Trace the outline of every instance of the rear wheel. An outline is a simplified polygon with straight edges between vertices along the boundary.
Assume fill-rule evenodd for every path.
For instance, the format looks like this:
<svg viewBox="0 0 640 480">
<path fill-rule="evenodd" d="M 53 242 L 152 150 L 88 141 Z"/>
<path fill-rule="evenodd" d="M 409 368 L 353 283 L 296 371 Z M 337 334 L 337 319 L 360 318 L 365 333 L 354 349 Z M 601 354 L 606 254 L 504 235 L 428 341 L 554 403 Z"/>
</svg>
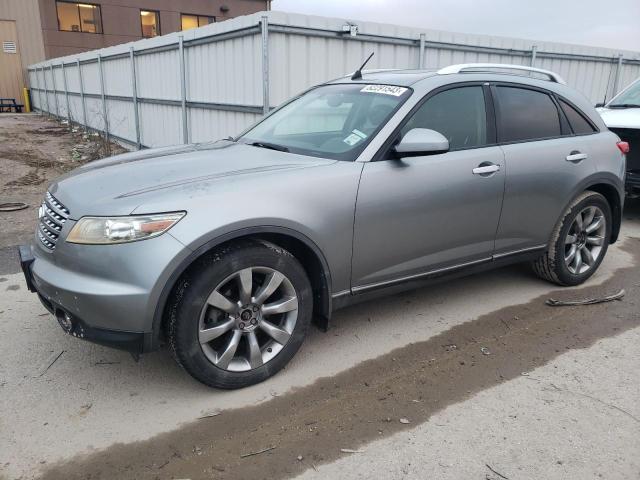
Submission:
<svg viewBox="0 0 640 480">
<path fill-rule="evenodd" d="M 544 279 L 560 285 L 567 286 L 579 285 L 588 279 L 597 270 L 607 251 L 611 234 L 612 217 L 610 207 L 605 197 L 598 193 L 587 191 L 578 196 L 570 205 L 554 230 L 549 245 L 548 251 L 533 262 L 533 268 L 537 275 Z"/>
<path fill-rule="evenodd" d="M 272 244 L 257 242 L 245 242 L 241 244 L 229 246 L 198 261 L 182 279 L 176 291 L 170 312 L 168 331 L 170 347 L 178 363 L 194 377 L 207 385 L 220 388 L 239 388 L 257 383 L 277 373 L 295 354 L 304 340 L 312 316 L 312 294 L 310 284 L 303 267 L 289 252 Z"/>
</svg>

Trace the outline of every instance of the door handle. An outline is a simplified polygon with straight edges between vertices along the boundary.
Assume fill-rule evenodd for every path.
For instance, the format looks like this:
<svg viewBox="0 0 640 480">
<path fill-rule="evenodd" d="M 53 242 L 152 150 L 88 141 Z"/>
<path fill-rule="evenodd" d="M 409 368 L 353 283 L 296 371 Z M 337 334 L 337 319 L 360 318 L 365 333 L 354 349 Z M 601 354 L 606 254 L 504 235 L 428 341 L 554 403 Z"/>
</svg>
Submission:
<svg viewBox="0 0 640 480">
<path fill-rule="evenodd" d="M 472 170 L 472 173 L 475 175 L 487 176 L 494 173 L 499 171 L 500 170 L 500 166 L 495 164 L 491 164 L 487 165 L 482 165 L 477 167 Z"/>
<path fill-rule="evenodd" d="M 588 158 L 588 155 L 580 152 L 578 151 L 573 151 L 566 157 L 566 161 L 573 163 L 579 163 L 584 160 Z"/>
</svg>

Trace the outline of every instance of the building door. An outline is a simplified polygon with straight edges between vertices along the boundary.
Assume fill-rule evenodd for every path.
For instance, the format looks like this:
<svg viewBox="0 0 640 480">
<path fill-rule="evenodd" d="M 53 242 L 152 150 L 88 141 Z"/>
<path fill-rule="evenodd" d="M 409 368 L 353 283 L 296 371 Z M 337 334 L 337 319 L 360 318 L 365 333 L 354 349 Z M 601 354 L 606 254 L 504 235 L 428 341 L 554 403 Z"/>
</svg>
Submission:
<svg viewBox="0 0 640 480">
<path fill-rule="evenodd" d="M 17 103 L 23 103 L 22 90 L 24 83 L 20 53 L 18 46 L 15 21 L 0 20 L 0 98 L 14 98 Z"/>
</svg>

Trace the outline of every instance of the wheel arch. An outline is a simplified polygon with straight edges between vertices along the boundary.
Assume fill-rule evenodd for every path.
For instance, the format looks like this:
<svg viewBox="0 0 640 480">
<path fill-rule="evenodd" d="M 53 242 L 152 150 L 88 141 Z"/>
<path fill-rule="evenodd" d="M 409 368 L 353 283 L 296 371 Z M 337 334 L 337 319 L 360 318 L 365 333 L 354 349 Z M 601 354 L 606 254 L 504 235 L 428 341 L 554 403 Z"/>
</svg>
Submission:
<svg viewBox="0 0 640 480">
<path fill-rule="evenodd" d="M 605 197 L 611 208 L 613 224 L 611 231 L 610 243 L 614 243 L 617 241 L 621 227 L 622 217 L 622 211 L 623 205 L 617 188 L 613 185 L 605 181 L 599 181 L 588 186 L 583 190 L 599 193 Z"/>
<path fill-rule="evenodd" d="M 314 307 L 314 322 L 323 330 L 327 331 L 332 309 L 331 286 L 331 275 L 328 263 L 320 248 L 307 236 L 290 228 L 273 226 L 257 226 L 244 228 L 228 233 L 210 240 L 194 250 L 175 267 L 162 289 L 154 311 L 151 337 L 145 346 L 145 351 L 152 351 L 159 347 L 168 305 L 171 295 L 179 280 L 192 264 L 204 255 L 216 248 L 230 242 L 249 239 L 269 242 L 287 250 L 299 260 L 306 272 L 313 289 Z"/>
</svg>

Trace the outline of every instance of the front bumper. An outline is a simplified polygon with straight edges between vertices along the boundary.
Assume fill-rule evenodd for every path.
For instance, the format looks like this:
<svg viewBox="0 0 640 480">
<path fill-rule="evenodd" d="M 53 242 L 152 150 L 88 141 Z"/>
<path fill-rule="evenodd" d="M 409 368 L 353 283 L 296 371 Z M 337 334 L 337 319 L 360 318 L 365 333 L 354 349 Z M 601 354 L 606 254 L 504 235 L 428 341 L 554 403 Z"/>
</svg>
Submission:
<svg viewBox="0 0 640 480">
<path fill-rule="evenodd" d="M 166 234 L 157 238 L 129 244 L 100 246 L 96 245 L 75 245 L 60 241 L 53 252 L 46 250 L 38 244 L 37 240 L 31 245 L 19 247 L 20 261 L 28 289 L 36 293 L 46 309 L 54 315 L 63 329 L 73 336 L 111 347 L 122 349 L 138 354 L 156 349 L 158 345 L 158 332 L 154 331 L 153 319 L 160 292 L 167 280 L 174 259 L 180 260 L 184 247 L 172 237 Z"/>
<path fill-rule="evenodd" d="M 27 287 L 30 291 L 36 293 L 43 306 L 55 317 L 62 328 L 65 332 L 75 337 L 84 339 L 95 343 L 114 348 L 125 350 L 135 354 L 139 354 L 145 351 L 146 336 L 145 332 L 130 332 L 104 329 L 92 327 L 85 320 L 70 312 L 68 308 L 58 303 L 46 294 L 39 291 L 37 285 L 46 289 L 51 286 L 40 280 L 35 279 L 32 270 L 32 266 L 35 260 L 30 247 L 25 245 L 21 245 L 18 252 L 21 266 L 24 274 Z"/>
<path fill-rule="evenodd" d="M 626 174 L 625 187 L 627 194 L 632 195 L 640 195 L 640 170 L 628 170 Z"/>
</svg>

